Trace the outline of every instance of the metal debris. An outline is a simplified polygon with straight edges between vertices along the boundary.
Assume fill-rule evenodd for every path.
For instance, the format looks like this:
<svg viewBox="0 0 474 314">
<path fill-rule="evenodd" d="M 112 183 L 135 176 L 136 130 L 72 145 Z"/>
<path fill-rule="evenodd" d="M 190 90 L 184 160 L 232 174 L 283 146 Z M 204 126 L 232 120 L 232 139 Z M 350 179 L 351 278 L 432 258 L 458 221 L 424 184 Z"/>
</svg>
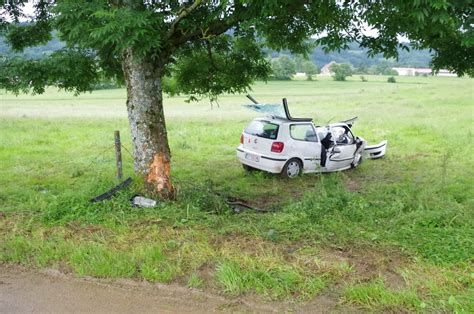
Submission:
<svg viewBox="0 0 474 314">
<path fill-rule="evenodd" d="M 102 194 L 91 199 L 90 198 L 90 202 L 95 203 L 109 198 L 119 191 L 120 190 L 127 187 L 131 184 L 132 180 L 132 178 L 131 177 L 127 178 L 127 179 L 108 191 Z"/>
<path fill-rule="evenodd" d="M 142 207 L 151 208 L 155 207 L 157 203 L 155 200 L 143 197 L 144 196 L 135 195 L 135 196 L 131 198 L 131 202 L 134 207 Z"/>
</svg>

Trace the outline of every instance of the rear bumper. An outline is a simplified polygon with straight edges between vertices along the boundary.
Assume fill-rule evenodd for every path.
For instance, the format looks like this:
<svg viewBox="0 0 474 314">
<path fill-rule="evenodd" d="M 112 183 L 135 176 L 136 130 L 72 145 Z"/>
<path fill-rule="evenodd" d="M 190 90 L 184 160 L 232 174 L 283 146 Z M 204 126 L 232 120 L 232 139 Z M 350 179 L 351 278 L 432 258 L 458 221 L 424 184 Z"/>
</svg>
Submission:
<svg viewBox="0 0 474 314">
<path fill-rule="evenodd" d="M 259 154 L 252 151 L 246 150 L 241 147 L 237 147 L 236 150 L 238 160 L 243 164 L 247 165 L 251 167 L 272 173 L 281 173 L 282 170 L 288 158 L 284 156 L 271 156 Z M 259 156 L 259 162 L 251 160 L 245 158 L 246 153 L 248 153 Z"/>
</svg>

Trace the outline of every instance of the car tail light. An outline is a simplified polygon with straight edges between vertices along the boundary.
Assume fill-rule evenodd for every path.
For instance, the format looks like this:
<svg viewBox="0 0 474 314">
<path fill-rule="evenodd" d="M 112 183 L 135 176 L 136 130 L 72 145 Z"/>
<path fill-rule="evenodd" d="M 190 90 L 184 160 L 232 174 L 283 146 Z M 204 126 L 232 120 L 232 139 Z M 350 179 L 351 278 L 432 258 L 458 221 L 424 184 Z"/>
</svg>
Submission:
<svg viewBox="0 0 474 314">
<path fill-rule="evenodd" d="M 273 142 L 271 147 L 271 151 L 277 153 L 281 153 L 283 151 L 284 147 L 284 143 L 282 142 Z"/>
<path fill-rule="evenodd" d="M 243 134 L 241 134 L 240 141 L 241 144 L 245 143 L 244 142 L 244 138 Z"/>
</svg>

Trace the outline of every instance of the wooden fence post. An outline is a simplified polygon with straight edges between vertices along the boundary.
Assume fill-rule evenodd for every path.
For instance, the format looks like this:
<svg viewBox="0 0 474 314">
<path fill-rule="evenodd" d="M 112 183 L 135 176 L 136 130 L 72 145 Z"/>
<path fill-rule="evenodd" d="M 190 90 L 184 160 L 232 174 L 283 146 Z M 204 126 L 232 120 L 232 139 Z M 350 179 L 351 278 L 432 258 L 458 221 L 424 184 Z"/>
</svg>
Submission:
<svg viewBox="0 0 474 314">
<path fill-rule="evenodd" d="M 120 133 L 117 129 L 114 133 L 115 141 L 115 149 L 116 161 L 117 173 L 117 177 L 120 181 L 121 180 L 123 176 L 122 169 L 122 159 L 121 148 Z"/>
</svg>

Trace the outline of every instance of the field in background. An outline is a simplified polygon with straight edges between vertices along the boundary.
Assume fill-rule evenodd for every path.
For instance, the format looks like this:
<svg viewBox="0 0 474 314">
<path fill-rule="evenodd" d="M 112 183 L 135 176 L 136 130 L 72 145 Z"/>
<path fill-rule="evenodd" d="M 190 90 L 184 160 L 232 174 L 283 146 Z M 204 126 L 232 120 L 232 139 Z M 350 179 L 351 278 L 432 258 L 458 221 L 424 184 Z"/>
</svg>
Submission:
<svg viewBox="0 0 474 314">
<path fill-rule="evenodd" d="M 124 89 L 102 90 L 76 97 L 52 89 L 39 96 L 0 94 L 0 209 L 6 216 L 0 220 L 1 245 L 0 258 L 4 262 L 56 268 L 82 276 L 139 278 L 159 282 L 176 282 L 191 287 L 234 295 L 260 294 L 269 299 L 317 302 L 318 298 L 330 298 L 329 306 L 343 311 L 353 307 L 377 310 L 456 310 L 473 311 L 474 201 L 473 126 L 473 79 L 396 76 L 397 84 L 386 83 L 386 77 L 369 76 L 366 83 L 355 77 L 346 82 L 336 82 L 320 76 L 314 82 L 300 81 L 256 83 L 251 94 L 260 102 L 277 103 L 287 96 L 293 116 L 313 117 L 318 125 L 359 116 L 353 131 L 373 143 L 388 138 L 389 146 L 386 159 L 364 162 L 357 170 L 324 175 L 306 175 L 290 181 L 261 173 L 245 174 L 234 157 L 242 129 L 255 114 L 239 106 L 249 102 L 243 95 L 222 96 L 212 108 L 208 101 L 187 104 L 184 97 L 166 98 L 165 104 L 175 183 L 179 189 L 178 202 L 160 205 L 157 209 L 136 209 L 129 205 L 128 199 L 141 189 L 139 182 L 113 199 L 92 206 L 87 200 L 115 185 L 114 170 L 113 130 L 120 129 L 124 147 L 130 149 L 130 137 L 126 117 Z M 275 213 L 259 214 L 247 212 L 238 215 L 232 214 L 217 194 L 238 197 L 260 207 L 274 209 Z M 124 151 L 125 175 L 133 175 L 131 157 Z"/>
</svg>

